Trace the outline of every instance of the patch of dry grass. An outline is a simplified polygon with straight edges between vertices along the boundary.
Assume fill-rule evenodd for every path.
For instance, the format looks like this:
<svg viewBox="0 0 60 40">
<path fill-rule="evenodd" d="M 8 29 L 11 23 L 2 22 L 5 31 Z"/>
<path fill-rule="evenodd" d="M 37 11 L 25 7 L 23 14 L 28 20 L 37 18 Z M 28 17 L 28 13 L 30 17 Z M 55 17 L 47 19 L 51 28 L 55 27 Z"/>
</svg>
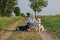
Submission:
<svg viewBox="0 0 60 40">
<path fill-rule="evenodd" d="M 11 35 L 13 36 L 8 40 L 42 40 L 40 36 L 40 35 L 35 32 L 22 32 L 18 31 L 13 34 L 15 35 Z"/>
</svg>

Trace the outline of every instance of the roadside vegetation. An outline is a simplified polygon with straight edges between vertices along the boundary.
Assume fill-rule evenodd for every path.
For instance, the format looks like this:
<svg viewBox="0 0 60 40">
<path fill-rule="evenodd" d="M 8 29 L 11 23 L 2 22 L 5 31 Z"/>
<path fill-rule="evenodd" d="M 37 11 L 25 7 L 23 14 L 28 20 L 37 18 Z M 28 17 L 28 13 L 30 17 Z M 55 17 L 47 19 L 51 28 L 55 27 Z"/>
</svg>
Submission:
<svg viewBox="0 0 60 40">
<path fill-rule="evenodd" d="M 14 22 L 19 20 L 21 18 L 19 17 L 0 17 L 0 30 L 6 27 L 10 24 L 14 23 Z"/>
<path fill-rule="evenodd" d="M 42 23 L 47 30 L 47 32 L 55 36 L 54 37 L 54 38 L 58 37 L 60 40 L 60 16 L 42 16 L 38 18 L 41 18 L 42 22 Z"/>
</svg>

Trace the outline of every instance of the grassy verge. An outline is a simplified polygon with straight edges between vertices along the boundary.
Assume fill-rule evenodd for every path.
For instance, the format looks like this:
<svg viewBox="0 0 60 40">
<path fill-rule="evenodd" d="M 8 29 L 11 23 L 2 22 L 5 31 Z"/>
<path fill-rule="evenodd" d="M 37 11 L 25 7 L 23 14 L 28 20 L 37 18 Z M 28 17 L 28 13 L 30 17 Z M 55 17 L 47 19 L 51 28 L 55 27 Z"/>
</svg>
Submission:
<svg viewBox="0 0 60 40">
<path fill-rule="evenodd" d="M 49 31 L 47 32 L 55 36 L 56 38 L 57 36 L 60 40 L 60 16 L 40 16 L 42 17 L 38 17 L 42 19 L 42 23 L 44 26 L 44 27 Z"/>
<path fill-rule="evenodd" d="M 35 32 L 25 32 L 17 31 L 8 39 L 11 40 L 42 40 L 40 36 L 40 35 Z M 23 18 L 19 24 L 18 26 L 22 25 L 26 25 L 27 18 Z"/>
<path fill-rule="evenodd" d="M 0 17 L 0 30 L 4 28 L 10 24 L 15 22 L 16 21 L 20 19 L 20 17 Z"/>
</svg>

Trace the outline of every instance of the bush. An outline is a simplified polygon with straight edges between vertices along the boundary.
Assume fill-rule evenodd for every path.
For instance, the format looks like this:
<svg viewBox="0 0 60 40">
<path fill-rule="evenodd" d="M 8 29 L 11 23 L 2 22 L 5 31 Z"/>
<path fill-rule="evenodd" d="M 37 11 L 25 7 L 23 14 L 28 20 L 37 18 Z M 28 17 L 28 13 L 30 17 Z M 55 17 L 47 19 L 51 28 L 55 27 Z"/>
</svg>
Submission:
<svg viewBox="0 0 60 40">
<path fill-rule="evenodd" d="M 30 13 L 26 13 L 27 17 L 31 16 L 30 15 Z"/>
<path fill-rule="evenodd" d="M 19 14 L 23 17 L 26 17 L 24 13 Z"/>
<path fill-rule="evenodd" d="M 20 8 L 19 7 L 15 7 L 14 14 L 15 12 L 16 16 L 20 16 Z"/>
</svg>

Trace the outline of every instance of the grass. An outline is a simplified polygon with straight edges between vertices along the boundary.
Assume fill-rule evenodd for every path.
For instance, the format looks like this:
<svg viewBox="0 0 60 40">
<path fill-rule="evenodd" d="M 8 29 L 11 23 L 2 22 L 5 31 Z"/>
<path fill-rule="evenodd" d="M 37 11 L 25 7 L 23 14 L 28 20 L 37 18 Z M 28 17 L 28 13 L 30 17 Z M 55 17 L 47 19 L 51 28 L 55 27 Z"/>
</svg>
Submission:
<svg viewBox="0 0 60 40">
<path fill-rule="evenodd" d="M 16 21 L 20 19 L 20 17 L 0 17 L 0 30 L 4 28 L 10 24 L 15 22 Z"/>
<path fill-rule="evenodd" d="M 35 32 L 25 32 L 17 31 L 8 39 L 11 40 L 42 40 L 40 36 L 40 35 Z M 23 18 L 19 24 L 18 26 L 22 25 L 26 25 L 27 18 Z"/>
<path fill-rule="evenodd" d="M 38 17 L 42 19 L 42 23 L 44 26 L 48 31 L 48 33 L 49 33 L 59 38 L 60 40 L 60 16 L 40 16 L 42 17 Z"/>
</svg>

